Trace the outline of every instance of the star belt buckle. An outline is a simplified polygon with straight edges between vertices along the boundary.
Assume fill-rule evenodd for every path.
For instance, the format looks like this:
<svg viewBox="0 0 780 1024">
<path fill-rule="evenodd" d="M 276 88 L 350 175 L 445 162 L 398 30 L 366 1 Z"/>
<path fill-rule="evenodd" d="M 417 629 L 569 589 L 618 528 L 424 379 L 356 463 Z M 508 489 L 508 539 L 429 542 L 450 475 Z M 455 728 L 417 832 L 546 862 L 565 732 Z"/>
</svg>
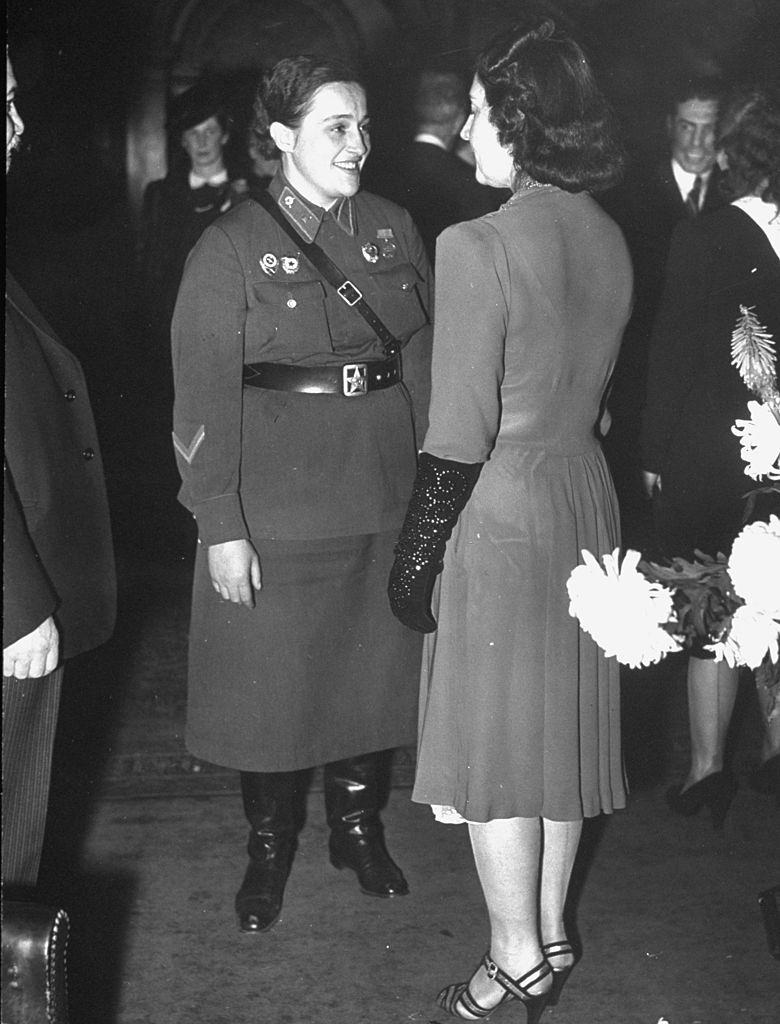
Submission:
<svg viewBox="0 0 780 1024">
<path fill-rule="evenodd" d="M 351 364 L 345 364 L 342 368 L 342 391 L 344 396 L 350 397 L 367 394 L 368 389 L 367 378 L 367 364 L 363 363 L 353 363 Z"/>
</svg>

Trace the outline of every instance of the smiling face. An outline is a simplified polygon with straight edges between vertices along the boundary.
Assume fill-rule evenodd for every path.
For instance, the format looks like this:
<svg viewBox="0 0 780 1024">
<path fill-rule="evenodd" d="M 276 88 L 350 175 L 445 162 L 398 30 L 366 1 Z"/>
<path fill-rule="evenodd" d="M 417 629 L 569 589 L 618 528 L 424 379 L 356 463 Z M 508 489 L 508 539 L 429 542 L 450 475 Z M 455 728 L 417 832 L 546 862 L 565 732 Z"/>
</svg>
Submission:
<svg viewBox="0 0 780 1024">
<path fill-rule="evenodd" d="M 460 133 L 461 137 L 471 145 L 475 160 L 477 182 L 495 187 L 510 187 L 515 171 L 512 153 L 500 143 L 496 126 L 489 119 L 490 108 L 487 103 L 484 89 L 479 79 L 475 76 L 469 93 L 470 105 L 470 113 Z"/>
<path fill-rule="evenodd" d="M 6 174 L 10 168 L 12 152 L 19 146 L 22 134 L 24 130 L 24 125 L 18 113 L 15 103 L 16 81 L 10 61 L 7 56 L 7 94 L 6 117 Z"/>
<path fill-rule="evenodd" d="M 670 119 L 668 124 L 673 158 L 682 169 L 691 174 L 704 174 L 711 169 L 715 161 L 714 139 L 718 112 L 718 105 L 715 100 L 691 99 L 678 105 L 675 117 Z"/>
<path fill-rule="evenodd" d="M 282 153 L 283 170 L 291 185 L 313 204 L 328 209 L 341 198 L 354 195 L 359 189 L 361 170 L 370 150 L 369 130 L 365 92 L 357 83 L 336 82 L 323 85 L 312 96 L 306 112 L 296 129 L 275 121 L 270 127 L 272 138 Z"/>
</svg>

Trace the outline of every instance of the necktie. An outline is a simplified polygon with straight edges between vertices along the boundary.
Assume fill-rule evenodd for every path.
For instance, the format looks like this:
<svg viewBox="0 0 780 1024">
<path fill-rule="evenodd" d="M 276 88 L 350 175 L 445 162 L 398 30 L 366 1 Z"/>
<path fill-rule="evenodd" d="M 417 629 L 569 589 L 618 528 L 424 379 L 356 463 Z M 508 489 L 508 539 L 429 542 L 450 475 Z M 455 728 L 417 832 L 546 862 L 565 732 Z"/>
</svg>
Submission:
<svg viewBox="0 0 780 1024">
<path fill-rule="evenodd" d="M 686 205 L 688 209 L 688 214 L 694 217 L 698 215 L 702 182 L 701 178 L 698 174 L 695 178 L 694 183 L 686 199 Z"/>
</svg>

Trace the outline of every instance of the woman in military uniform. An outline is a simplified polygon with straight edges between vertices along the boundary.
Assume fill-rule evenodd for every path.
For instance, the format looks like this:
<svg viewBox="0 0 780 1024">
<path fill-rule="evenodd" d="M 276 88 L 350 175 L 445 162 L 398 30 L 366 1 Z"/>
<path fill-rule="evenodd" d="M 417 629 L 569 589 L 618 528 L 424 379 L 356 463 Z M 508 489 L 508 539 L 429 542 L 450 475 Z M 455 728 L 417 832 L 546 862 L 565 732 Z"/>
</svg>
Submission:
<svg viewBox="0 0 780 1024">
<path fill-rule="evenodd" d="M 267 190 L 273 206 L 295 233 L 292 239 L 261 202 L 251 198 L 207 228 L 188 259 L 173 320 L 174 444 L 183 482 L 180 498 L 196 519 L 199 533 L 190 635 L 187 746 L 196 757 L 239 770 L 249 833 L 249 866 L 235 902 L 241 930 L 259 932 L 277 920 L 301 822 L 306 769 L 323 764 L 331 863 L 355 870 L 363 893 L 387 897 L 407 893 L 406 881 L 384 846 L 379 811 L 389 750 L 415 741 L 420 639 L 393 619 L 384 586 L 416 471 L 416 438 L 422 435 L 428 396 L 431 276 L 422 241 L 405 210 L 359 189 L 361 170 L 370 149 L 365 92 L 353 71 L 332 60 L 300 57 L 279 62 L 259 89 L 256 131 L 279 149 L 282 165 Z M 349 279 L 338 292 L 302 252 L 314 240 Z M 358 292 L 398 343 L 388 346 L 354 307 Z"/>
</svg>

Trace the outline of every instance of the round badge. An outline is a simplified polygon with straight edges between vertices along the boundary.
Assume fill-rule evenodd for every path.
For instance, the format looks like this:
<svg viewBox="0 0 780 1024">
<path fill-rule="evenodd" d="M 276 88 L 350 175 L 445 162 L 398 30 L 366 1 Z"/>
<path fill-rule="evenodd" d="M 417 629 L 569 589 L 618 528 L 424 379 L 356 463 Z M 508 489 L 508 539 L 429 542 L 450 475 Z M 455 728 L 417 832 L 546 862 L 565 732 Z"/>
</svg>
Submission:
<svg viewBox="0 0 780 1024">
<path fill-rule="evenodd" d="M 363 244 L 362 249 L 362 253 L 365 259 L 370 263 L 377 263 L 379 256 L 379 252 L 377 246 L 371 242 Z"/>
<path fill-rule="evenodd" d="M 263 271 L 269 275 L 274 275 L 277 271 L 279 263 L 278 259 L 273 253 L 265 253 L 259 262 Z"/>
<path fill-rule="evenodd" d="M 296 257 L 282 256 L 281 259 L 281 264 L 283 271 L 287 274 L 295 274 L 299 269 L 300 264 L 298 259 Z"/>
</svg>

